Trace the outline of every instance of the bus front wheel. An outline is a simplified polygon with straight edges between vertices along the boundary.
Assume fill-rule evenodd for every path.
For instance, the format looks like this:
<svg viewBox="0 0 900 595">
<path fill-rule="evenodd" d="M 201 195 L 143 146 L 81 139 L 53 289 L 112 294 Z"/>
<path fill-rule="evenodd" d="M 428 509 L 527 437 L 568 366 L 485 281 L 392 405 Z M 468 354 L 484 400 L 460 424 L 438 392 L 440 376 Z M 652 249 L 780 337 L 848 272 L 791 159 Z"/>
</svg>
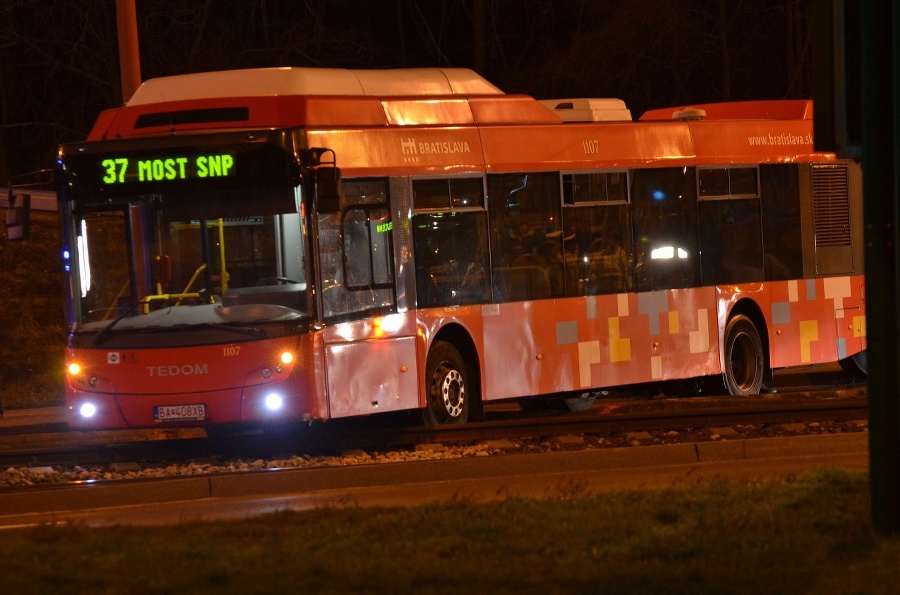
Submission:
<svg viewBox="0 0 900 595">
<path fill-rule="evenodd" d="M 730 395 L 741 396 L 760 393 L 766 368 L 764 349 L 757 330 L 751 319 L 743 315 L 737 315 L 729 321 L 725 331 L 723 380 Z"/>
<path fill-rule="evenodd" d="M 475 386 L 471 383 L 467 366 L 456 347 L 446 341 L 436 341 L 427 357 L 426 370 L 426 382 L 427 402 L 424 411 L 425 424 L 431 426 L 465 423 L 468 419 L 472 401 L 475 397 Z"/>
</svg>

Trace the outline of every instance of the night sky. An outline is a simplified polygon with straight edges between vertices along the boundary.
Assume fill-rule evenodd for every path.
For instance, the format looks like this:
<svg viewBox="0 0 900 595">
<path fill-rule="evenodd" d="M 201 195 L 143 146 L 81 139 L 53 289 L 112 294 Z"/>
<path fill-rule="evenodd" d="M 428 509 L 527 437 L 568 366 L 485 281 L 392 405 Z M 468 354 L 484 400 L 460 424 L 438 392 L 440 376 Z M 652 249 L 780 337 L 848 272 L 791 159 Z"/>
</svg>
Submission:
<svg viewBox="0 0 900 595">
<path fill-rule="evenodd" d="M 417 0 L 304 0 L 137 0 L 142 78 L 211 70 L 271 66 L 309 66 L 361 68 L 444 66 L 473 68 L 507 93 L 528 93 L 536 97 L 618 97 L 624 99 L 636 118 L 647 109 L 693 103 L 770 98 L 811 97 L 810 0 Z M 14 174 L 50 166 L 57 144 L 84 138 L 99 111 L 122 103 L 114 0 L 3 0 L 0 11 L 0 186 Z"/>
</svg>

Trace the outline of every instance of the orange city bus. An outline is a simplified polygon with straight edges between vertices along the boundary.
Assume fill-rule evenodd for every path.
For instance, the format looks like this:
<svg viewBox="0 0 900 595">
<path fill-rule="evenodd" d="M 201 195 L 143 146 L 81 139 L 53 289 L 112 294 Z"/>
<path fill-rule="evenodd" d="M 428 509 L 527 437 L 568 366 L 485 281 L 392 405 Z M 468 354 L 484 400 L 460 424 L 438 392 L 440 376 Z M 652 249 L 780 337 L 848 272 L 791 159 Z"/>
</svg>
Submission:
<svg viewBox="0 0 900 595">
<path fill-rule="evenodd" d="M 182 75 L 146 81 L 124 107 L 103 111 L 86 140 L 61 146 L 57 166 L 69 330 L 67 400 L 70 426 L 83 429 L 329 419 L 400 410 L 421 410 L 428 424 L 462 423 L 476 415 L 485 401 L 563 395 L 575 407 L 608 387 L 716 376 L 733 396 L 760 393 L 774 368 L 833 362 L 864 373 L 866 352 L 860 171 L 857 164 L 813 150 L 811 101 L 767 101 L 701 105 L 648 112 L 635 122 L 623 101 L 607 99 L 538 100 L 504 93 L 468 69 L 364 70 L 274 68 Z"/>
</svg>

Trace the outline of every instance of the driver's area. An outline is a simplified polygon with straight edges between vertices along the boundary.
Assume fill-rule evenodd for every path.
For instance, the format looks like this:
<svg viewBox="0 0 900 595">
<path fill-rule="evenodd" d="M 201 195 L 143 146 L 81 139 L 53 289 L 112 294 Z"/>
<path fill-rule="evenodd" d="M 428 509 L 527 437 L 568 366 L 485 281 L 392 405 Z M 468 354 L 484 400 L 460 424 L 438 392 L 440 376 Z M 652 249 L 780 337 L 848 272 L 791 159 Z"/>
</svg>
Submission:
<svg viewBox="0 0 900 595">
<path fill-rule="evenodd" d="M 182 299 L 221 304 L 228 306 L 247 304 L 274 304 L 305 312 L 307 287 L 303 259 L 302 228 L 299 213 L 279 214 L 173 222 L 161 227 L 165 237 L 161 238 L 162 253 L 154 257 L 158 287 L 155 295 L 149 295 L 141 300 L 151 306 L 156 299 L 177 303 Z"/>
</svg>

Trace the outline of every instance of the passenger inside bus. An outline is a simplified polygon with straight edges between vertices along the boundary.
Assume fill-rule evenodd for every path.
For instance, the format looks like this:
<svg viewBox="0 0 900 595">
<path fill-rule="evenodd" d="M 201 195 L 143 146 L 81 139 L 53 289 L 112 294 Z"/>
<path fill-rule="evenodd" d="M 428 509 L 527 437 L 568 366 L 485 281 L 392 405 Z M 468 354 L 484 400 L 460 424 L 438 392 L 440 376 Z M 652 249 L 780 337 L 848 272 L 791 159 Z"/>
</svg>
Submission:
<svg viewBox="0 0 900 595">
<path fill-rule="evenodd" d="M 556 232 L 548 235 L 548 239 L 541 244 L 537 250 L 537 254 L 548 275 L 552 295 L 559 296 L 563 294 L 565 290 L 564 281 L 564 258 L 559 240 L 561 237 L 561 232 Z"/>
<path fill-rule="evenodd" d="M 626 253 L 622 246 L 620 233 L 615 230 L 609 230 L 598 240 L 592 245 L 589 254 L 592 272 L 596 279 L 596 289 L 598 293 L 611 293 L 624 292 L 631 289 L 631 276 Z"/>
<path fill-rule="evenodd" d="M 484 246 L 484 242 L 479 242 L 472 262 L 467 266 L 461 286 L 463 291 L 476 297 L 481 297 L 484 293 L 485 252 Z"/>
</svg>

